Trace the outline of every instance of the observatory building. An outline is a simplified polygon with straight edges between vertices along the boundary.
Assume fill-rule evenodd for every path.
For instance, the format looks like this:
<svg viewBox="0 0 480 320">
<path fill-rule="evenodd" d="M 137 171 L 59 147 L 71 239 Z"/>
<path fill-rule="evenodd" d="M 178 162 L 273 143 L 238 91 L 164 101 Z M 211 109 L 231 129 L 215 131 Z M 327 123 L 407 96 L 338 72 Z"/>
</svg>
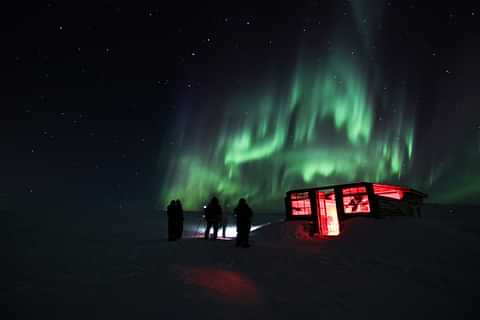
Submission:
<svg viewBox="0 0 480 320">
<path fill-rule="evenodd" d="M 379 218 L 383 216 L 397 215 L 412 216 L 420 216 L 420 206 L 428 195 L 407 187 L 367 182 L 357 182 L 359 183 L 345 184 L 287 191 L 285 199 L 286 213 L 286 220 L 311 220 L 313 228 L 312 233 L 328 236 L 335 236 L 340 234 L 340 221 L 355 216 L 367 216 Z"/>
</svg>

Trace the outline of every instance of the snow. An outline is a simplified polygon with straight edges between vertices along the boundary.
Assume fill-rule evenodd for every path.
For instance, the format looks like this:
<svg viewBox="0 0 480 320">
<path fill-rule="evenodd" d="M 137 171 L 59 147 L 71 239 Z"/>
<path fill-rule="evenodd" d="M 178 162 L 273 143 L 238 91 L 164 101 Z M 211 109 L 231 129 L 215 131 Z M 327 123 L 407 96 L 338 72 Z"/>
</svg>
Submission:
<svg viewBox="0 0 480 320">
<path fill-rule="evenodd" d="M 110 319 L 154 318 L 197 319 L 287 319 L 309 317 L 321 319 L 454 319 L 475 317 L 480 280 L 480 224 L 477 207 L 426 206 L 423 219 L 400 217 L 380 219 L 356 218 L 342 222 L 340 237 L 310 239 L 306 222 L 283 222 L 283 212 L 276 215 L 255 215 L 253 224 L 260 227 L 251 234 L 251 248 L 236 248 L 232 241 L 206 240 L 200 239 L 204 227 L 198 214 L 186 214 L 185 238 L 175 242 L 167 242 L 165 213 L 128 210 L 88 212 L 5 212 L 1 214 L 5 248 L 2 253 L 3 268 L 1 285 L 3 312 L 9 312 L 9 317 L 0 316 L 4 319 L 58 318 L 65 319 L 105 318 Z M 226 240 L 232 235 L 230 228 Z"/>
</svg>

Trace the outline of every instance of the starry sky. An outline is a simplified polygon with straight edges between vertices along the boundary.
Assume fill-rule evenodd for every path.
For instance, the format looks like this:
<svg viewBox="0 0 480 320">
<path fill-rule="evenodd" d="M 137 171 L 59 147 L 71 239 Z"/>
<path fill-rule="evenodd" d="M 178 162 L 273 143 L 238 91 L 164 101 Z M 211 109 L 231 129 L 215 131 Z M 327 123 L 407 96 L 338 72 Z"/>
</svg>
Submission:
<svg viewBox="0 0 480 320">
<path fill-rule="evenodd" d="M 284 193 L 290 189 L 360 181 L 374 181 L 407 185 L 428 193 L 430 202 L 480 204 L 480 61 L 480 5 L 473 1 L 457 1 L 443 4 L 436 1 L 306 1 L 221 1 L 132 2 L 102 1 L 89 2 L 21 1 L 1 8 L 1 125 L 0 208 L 113 208 L 128 209 L 164 207 L 170 199 L 181 198 L 187 210 L 199 209 L 210 196 L 217 195 L 225 206 L 230 206 L 243 196 L 258 210 L 282 209 Z"/>
</svg>

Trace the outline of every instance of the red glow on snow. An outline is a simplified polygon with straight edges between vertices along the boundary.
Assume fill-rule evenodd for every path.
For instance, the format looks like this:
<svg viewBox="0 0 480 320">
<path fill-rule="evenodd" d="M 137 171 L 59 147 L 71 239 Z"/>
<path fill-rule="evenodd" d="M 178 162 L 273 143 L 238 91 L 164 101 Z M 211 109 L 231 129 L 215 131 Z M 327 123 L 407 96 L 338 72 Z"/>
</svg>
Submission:
<svg viewBox="0 0 480 320">
<path fill-rule="evenodd" d="M 302 216 L 311 215 L 311 205 L 308 192 L 302 192 L 298 193 L 292 193 L 291 196 L 291 201 L 292 215 L 295 216 Z"/>
<path fill-rule="evenodd" d="M 326 196 L 324 192 L 317 191 L 317 209 L 318 213 L 317 216 L 319 229 L 322 235 L 332 236 L 336 236 L 340 234 L 338 218 L 335 200 L 330 199 L 329 195 Z"/>
<path fill-rule="evenodd" d="M 373 184 L 374 193 L 379 196 L 391 198 L 395 199 L 400 200 L 403 198 L 405 191 L 408 191 L 408 189 L 402 187 L 396 186 L 387 185 L 379 184 Z"/>
<path fill-rule="evenodd" d="M 256 303 L 259 301 L 259 297 L 257 289 L 253 282 L 238 272 L 231 271 L 210 267 L 180 267 L 178 270 L 181 277 L 185 284 L 197 286 L 205 289 L 210 293 L 225 299 L 247 304 Z"/>
</svg>

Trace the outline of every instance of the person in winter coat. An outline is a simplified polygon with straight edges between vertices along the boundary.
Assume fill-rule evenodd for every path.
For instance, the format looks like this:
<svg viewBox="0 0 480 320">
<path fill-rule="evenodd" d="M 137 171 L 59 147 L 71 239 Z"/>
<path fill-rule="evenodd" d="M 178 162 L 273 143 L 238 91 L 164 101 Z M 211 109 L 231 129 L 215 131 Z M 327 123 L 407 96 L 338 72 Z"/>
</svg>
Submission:
<svg viewBox="0 0 480 320">
<path fill-rule="evenodd" d="M 168 226 L 168 241 L 172 241 L 176 240 L 177 219 L 176 210 L 176 204 L 174 200 L 172 200 L 168 206 L 167 208 Z"/>
<path fill-rule="evenodd" d="M 236 239 L 236 247 L 241 246 L 245 248 L 249 248 L 249 237 L 252 220 L 253 213 L 251 209 L 244 198 L 241 198 L 238 203 L 237 207 L 233 210 L 236 217 L 237 236 Z"/>
<path fill-rule="evenodd" d="M 176 239 L 181 239 L 183 234 L 184 220 L 184 214 L 182 205 L 180 200 L 178 198 L 175 202 L 175 207 L 176 213 L 175 211 L 176 221 Z"/>
<path fill-rule="evenodd" d="M 214 197 L 213 197 L 210 202 L 205 209 L 205 216 L 207 224 L 204 237 L 204 238 L 208 240 L 211 227 L 213 226 L 213 239 L 215 240 L 217 237 L 219 224 L 222 216 L 222 209 L 219 203 L 219 202 L 218 198 Z"/>
<path fill-rule="evenodd" d="M 228 226 L 229 221 L 228 216 L 225 212 L 222 216 L 221 220 L 222 228 L 222 237 L 225 238 L 226 238 L 226 233 Z"/>
</svg>

